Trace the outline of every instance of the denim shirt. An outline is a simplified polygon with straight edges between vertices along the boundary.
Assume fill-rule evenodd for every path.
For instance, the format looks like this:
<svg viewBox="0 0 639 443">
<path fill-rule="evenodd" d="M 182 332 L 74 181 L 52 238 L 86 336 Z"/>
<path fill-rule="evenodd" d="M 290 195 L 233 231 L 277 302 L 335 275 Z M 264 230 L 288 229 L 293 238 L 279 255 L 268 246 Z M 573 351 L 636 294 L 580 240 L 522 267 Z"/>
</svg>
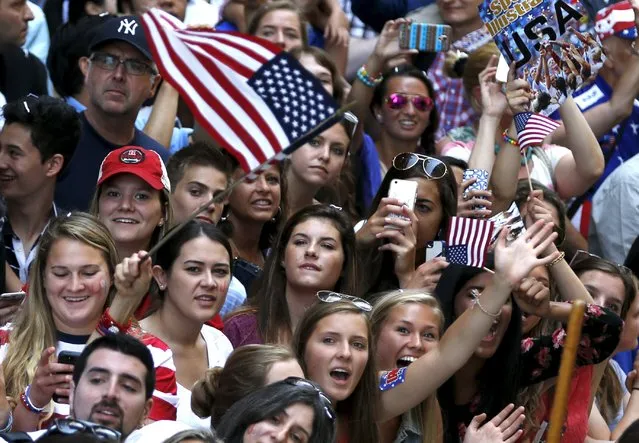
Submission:
<svg viewBox="0 0 639 443">
<path fill-rule="evenodd" d="M 415 415 L 415 411 L 412 409 L 402 415 L 401 422 L 394 443 L 422 443 L 422 436 L 419 421 Z"/>
</svg>

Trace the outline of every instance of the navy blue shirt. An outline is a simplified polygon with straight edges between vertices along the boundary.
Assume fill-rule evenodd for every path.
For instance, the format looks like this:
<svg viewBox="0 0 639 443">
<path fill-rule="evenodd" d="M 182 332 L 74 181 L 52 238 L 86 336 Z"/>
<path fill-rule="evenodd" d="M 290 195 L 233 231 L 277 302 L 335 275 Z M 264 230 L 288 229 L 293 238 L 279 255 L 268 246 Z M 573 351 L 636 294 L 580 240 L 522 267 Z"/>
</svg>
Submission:
<svg viewBox="0 0 639 443">
<path fill-rule="evenodd" d="M 133 145 L 156 151 L 162 158 L 165 164 L 169 157 L 169 151 L 159 143 L 135 128 L 135 134 L 132 140 L 125 145 L 116 145 L 106 140 L 96 132 L 87 120 L 83 112 L 81 116 L 81 136 L 73 156 L 58 180 L 56 187 L 55 198 L 56 204 L 69 210 L 76 210 L 87 211 L 96 188 L 97 180 L 101 163 L 109 152 L 122 146 Z"/>
</svg>

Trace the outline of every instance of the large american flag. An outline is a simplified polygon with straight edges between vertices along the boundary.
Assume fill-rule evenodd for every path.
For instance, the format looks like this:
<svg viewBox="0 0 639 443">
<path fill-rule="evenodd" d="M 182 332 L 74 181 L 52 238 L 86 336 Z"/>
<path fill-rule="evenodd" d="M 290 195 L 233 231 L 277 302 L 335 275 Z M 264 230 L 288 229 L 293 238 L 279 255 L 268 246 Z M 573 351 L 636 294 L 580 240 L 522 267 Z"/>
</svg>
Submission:
<svg viewBox="0 0 639 443">
<path fill-rule="evenodd" d="M 320 81 L 302 67 L 296 59 L 276 45 L 262 39 L 237 33 L 219 32 L 209 28 L 187 28 L 181 21 L 158 9 L 152 9 L 141 17 L 154 59 L 163 78 L 178 90 L 198 121 L 220 145 L 236 157 L 245 171 L 250 171 L 267 162 L 281 159 L 314 136 L 336 123 L 339 119 L 336 103 L 324 89 Z"/>
<path fill-rule="evenodd" d="M 546 116 L 540 114 L 529 112 L 522 112 L 515 115 L 515 123 L 518 134 L 518 140 L 521 151 L 534 146 L 541 146 L 547 135 L 551 133 L 561 125 Z"/>
<path fill-rule="evenodd" d="M 494 225 L 493 221 L 487 220 L 459 217 L 451 217 L 449 224 L 447 240 L 447 259 L 449 263 L 461 264 L 476 267 L 483 267 L 486 255 L 490 242 Z"/>
</svg>

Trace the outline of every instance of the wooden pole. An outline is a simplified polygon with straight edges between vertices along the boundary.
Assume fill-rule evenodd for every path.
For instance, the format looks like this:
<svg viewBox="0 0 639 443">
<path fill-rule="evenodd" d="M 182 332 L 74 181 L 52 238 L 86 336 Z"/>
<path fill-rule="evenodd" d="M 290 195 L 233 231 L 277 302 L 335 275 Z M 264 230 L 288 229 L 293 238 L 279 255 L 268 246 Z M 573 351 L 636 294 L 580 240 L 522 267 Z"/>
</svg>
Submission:
<svg viewBox="0 0 639 443">
<path fill-rule="evenodd" d="M 561 433 L 566 416 L 568 398 L 571 384 L 571 380 L 576 358 L 577 350 L 581 337 L 581 333 L 586 305 L 582 300 L 574 301 L 570 314 L 567 330 L 566 342 L 563 350 L 554 399 L 551 411 L 547 443 L 560 443 L 561 437 Z"/>
</svg>

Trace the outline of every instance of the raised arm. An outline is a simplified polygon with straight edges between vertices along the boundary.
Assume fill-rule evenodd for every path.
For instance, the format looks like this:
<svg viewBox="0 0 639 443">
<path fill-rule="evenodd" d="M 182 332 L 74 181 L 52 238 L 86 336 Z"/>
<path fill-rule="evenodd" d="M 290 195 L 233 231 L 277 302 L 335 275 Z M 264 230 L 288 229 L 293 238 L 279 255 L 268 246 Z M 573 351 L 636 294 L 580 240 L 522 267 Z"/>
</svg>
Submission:
<svg viewBox="0 0 639 443">
<path fill-rule="evenodd" d="M 160 87 L 155 100 L 154 105 L 149 118 L 143 130 L 145 134 L 154 139 L 164 146 L 168 148 L 170 147 L 174 124 L 177 113 L 179 97 L 178 91 L 174 88 L 165 80 Z"/>
<path fill-rule="evenodd" d="M 635 98 L 639 95 L 639 55 L 634 52 L 627 66 L 624 67 L 624 72 L 615 86 L 612 96 L 610 100 L 586 111 L 584 116 L 594 135 L 599 138 L 609 132 L 612 128 L 626 119 L 631 115 Z M 569 146 L 570 142 L 567 137 L 567 132 L 565 126 L 562 126 L 552 133 L 552 143 Z M 639 29 L 639 9 L 637 0 L 633 0 L 632 2 L 635 13 L 635 26 Z M 639 38 L 635 41 L 635 45 L 639 45 Z"/>
<path fill-rule="evenodd" d="M 556 255 L 538 258 L 542 252 L 556 237 L 556 233 L 551 233 L 552 225 L 538 222 L 510 245 L 506 245 L 506 229 L 501 232 L 495 251 L 495 262 L 496 272 L 491 284 L 485 288 L 481 296 L 481 309 L 468 309 L 448 328 L 437 347 L 418 359 L 405 369 L 405 382 L 383 392 L 381 396 L 381 410 L 377 420 L 382 422 L 402 414 L 431 395 L 448 379 L 466 363 L 494 322 L 494 318 L 484 312 L 499 312 L 510 295 L 512 290 L 534 267 L 546 264 L 555 259 Z"/>
<path fill-rule="evenodd" d="M 566 130 L 566 145 L 571 151 L 572 155 L 564 155 L 558 162 L 554 172 L 557 191 L 561 198 L 565 199 L 585 193 L 597 180 L 603 172 L 605 164 L 603 154 L 598 142 L 586 119 L 572 98 L 568 97 L 560 108 L 560 114 Z"/>
</svg>

